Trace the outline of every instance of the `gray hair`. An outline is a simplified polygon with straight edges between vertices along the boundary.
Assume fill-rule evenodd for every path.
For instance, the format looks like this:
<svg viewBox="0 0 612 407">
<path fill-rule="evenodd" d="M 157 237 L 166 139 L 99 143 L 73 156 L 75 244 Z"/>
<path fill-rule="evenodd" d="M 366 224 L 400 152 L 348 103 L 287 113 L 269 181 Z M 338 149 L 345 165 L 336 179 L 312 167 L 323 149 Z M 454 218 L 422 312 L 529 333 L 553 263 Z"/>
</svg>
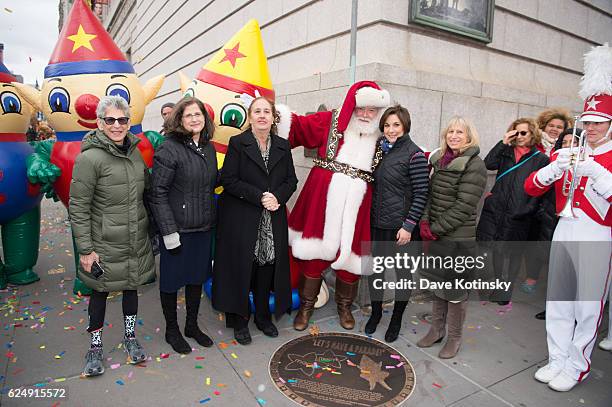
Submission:
<svg viewBox="0 0 612 407">
<path fill-rule="evenodd" d="M 106 114 L 106 110 L 111 107 L 120 110 L 124 113 L 125 117 L 130 117 L 130 111 L 129 106 L 127 102 L 124 98 L 114 95 L 109 96 L 105 96 L 101 98 L 96 109 L 96 116 L 99 118 L 104 118 Z"/>
</svg>

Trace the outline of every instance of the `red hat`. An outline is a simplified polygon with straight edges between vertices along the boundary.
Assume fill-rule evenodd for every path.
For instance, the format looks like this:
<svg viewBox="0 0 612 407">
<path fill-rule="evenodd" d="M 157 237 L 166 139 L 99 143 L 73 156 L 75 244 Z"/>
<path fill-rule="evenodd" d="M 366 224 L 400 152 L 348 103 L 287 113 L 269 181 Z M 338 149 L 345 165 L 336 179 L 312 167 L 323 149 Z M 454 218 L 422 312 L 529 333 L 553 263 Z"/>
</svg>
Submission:
<svg viewBox="0 0 612 407">
<path fill-rule="evenodd" d="M 580 86 L 580 96 L 585 99 L 584 108 L 580 120 L 583 122 L 603 122 L 612 120 L 612 50 L 607 43 L 602 46 L 594 47 L 585 55 L 584 68 L 584 74 Z"/>
<path fill-rule="evenodd" d="M 340 133 L 345 131 L 351 119 L 355 107 L 364 107 L 369 106 L 374 107 L 385 108 L 389 106 L 390 102 L 390 95 L 386 90 L 382 90 L 374 81 L 360 81 L 352 85 L 348 91 L 338 117 L 338 124 L 337 128 Z"/>
<path fill-rule="evenodd" d="M 612 95 L 594 95 L 587 99 L 584 104 L 584 111 L 580 117 L 580 121 L 585 122 L 603 122 L 612 120 Z"/>
<path fill-rule="evenodd" d="M 50 59 L 49 64 L 45 69 L 45 78 L 52 77 L 83 74 L 116 73 L 134 73 L 134 68 L 127 60 L 97 18 L 83 0 L 76 0 L 61 32 L 57 43 Z"/>
</svg>

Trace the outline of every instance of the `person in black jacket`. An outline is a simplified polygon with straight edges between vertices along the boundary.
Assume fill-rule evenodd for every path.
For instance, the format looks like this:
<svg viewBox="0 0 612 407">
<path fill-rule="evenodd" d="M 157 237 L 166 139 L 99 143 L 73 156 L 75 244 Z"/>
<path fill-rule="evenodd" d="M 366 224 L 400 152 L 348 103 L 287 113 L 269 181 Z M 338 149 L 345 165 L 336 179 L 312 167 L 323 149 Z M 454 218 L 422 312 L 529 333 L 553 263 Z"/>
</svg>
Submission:
<svg viewBox="0 0 612 407">
<path fill-rule="evenodd" d="M 383 157 L 373 174 L 375 178 L 371 212 L 371 237 L 374 256 L 394 255 L 388 246 L 394 241 L 399 247 L 413 240 L 413 234 L 424 210 L 428 198 L 429 176 L 427 160 L 423 152 L 410 138 L 411 119 L 408 110 L 401 106 L 397 105 L 387 109 L 382 115 L 379 127 L 384 136 L 378 141 L 383 153 Z M 400 332 L 403 314 L 408 302 L 410 291 L 396 291 L 394 309 L 385 337 L 386 342 L 392 342 L 396 340 Z M 369 286 L 372 309 L 372 313 L 365 327 L 365 334 L 373 334 L 382 316 L 382 298 L 384 290 L 376 289 L 375 280 L 381 277 L 376 274 L 369 276 Z M 410 278 L 410 272 L 397 278 Z"/>
<path fill-rule="evenodd" d="M 541 207 L 541 199 L 526 195 L 523 185 L 526 179 L 531 173 L 549 164 L 548 156 L 536 147 L 540 142 L 540 133 L 534 120 L 529 118 L 519 118 L 512 123 L 503 138 L 489 153 L 484 160 L 488 170 L 497 171 L 495 184 L 486 198 L 477 228 L 477 241 L 509 241 L 516 242 L 528 240 L 530 229 Z M 522 262 L 521 248 L 515 242 L 502 247 L 499 242 L 496 246 L 494 264 L 496 277 L 502 279 L 504 263 L 508 260 L 507 276 L 505 280 L 512 283 L 507 292 L 495 292 L 491 298 L 501 305 L 507 305 L 511 298 L 513 287 Z"/>
<path fill-rule="evenodd" d="M 195 98 L 184 98 L 175 107 L 169 119 L 165 122 L 166 140 L 155 153 L 149 204 L 163 240 L 160 249 L 160 293 L 162 308 L 166 322 L 165 339 L 177 353 L 191 353 L 191 347 L 181 334 L 177 322 L 177 291 L 185 285 L 186 314 L 185 337 L 194 338 L 201 346 L 210 347 L 214 342 L 198 328 L 197 320 L 203 283 L 211 272 L 213 231 L 216 221 L 216 208 L 214 198 L 214 191 L 217 181 L 217 163 L 215 151 L 210 141 L 214 132 L 214 126 L 201 101 Z"/>
<path fill-rule="evenodd" d="M 291 290 L 288 241 L 287 202 L 296 189 L 297 183 L 289 142 L 278 136 L 275 124 L 278 118 L 274 104 L 264 97 L 257 97 L 248 108 L 250 129 L 230 139 L 221 175 L 221 184 L 224 190 L 219 199 L 219 215 L 212 292 L 213 308 L 226 313 L 226 325 L 234 329 L 234 336 L 238 343 L 245 345 L 251 342 L 248 324 L 250 316 L 249 291 L 252 290 L 255 309 L 255 325 L 267 336 L 278 337 L 278 331 L 272 322 L 270 308 L 270 291 L 274 291 L 274 312 L 277 319 L 291 310 Z"/>
</svg>

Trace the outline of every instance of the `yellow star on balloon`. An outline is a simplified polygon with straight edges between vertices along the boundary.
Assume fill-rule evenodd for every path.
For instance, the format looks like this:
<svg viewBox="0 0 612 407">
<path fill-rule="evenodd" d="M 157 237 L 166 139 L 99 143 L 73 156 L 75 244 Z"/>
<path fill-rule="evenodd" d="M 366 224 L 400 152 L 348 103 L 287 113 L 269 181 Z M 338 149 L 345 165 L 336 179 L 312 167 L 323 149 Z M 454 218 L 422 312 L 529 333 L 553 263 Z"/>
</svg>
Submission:
<svg viewBox="0 0 612 407">
<path fill-rule="evenodd" d="M 87 34 L 80 24 L 77 33 L 66 37 L 70 40 L 74 42 L 72 50 L 73 53 L 80 48 L 84 47 L 90 50 L 90 51 L 94 51 L 92 46 L 91 41 L 97 37 L 97 35 L 91 34 Z"/>
</svg>

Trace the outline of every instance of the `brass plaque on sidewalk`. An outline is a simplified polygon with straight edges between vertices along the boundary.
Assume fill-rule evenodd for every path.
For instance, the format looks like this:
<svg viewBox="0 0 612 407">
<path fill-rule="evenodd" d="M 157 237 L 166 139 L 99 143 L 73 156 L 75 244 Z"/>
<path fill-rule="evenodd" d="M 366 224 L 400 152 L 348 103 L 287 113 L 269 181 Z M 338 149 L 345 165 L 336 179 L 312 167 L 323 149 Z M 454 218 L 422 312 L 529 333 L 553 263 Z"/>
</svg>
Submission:
<svg viewBox="0 0 612 407">
<path fill-rule="evenodd" d="M 408 398 L 414 389 L 415 379 L 414 369 L 408 360 L 395 349 L 382 342 L 364 336 L 346 333 L 319 333 L 321 334 L 303 336 L 290 341 L 281 346 L 272 356 L 269 367 L 272 380 L 281 392 L 296 403 L 305 406 L 396 406 Z"/>
</svg>

